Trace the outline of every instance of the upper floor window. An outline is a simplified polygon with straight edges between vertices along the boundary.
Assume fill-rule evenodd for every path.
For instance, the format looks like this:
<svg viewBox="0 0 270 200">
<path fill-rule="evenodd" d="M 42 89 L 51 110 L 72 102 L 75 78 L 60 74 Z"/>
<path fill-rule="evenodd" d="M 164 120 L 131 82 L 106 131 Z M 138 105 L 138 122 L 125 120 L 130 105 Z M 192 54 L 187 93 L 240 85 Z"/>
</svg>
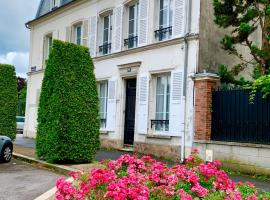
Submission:
<svg viewBox="0 0 270 200">
<path fill-rule="evenodd" d="M 159 30 L 156 30 L 155 32 L 155 36 L 157 40 L 161 41 L 166 39 L 170 39 L 172 36 L 172 28 L 173 10 L 173 0 L 159 0 Z"/>
<path fill-rule="evenodd" d="M 163 75 L 157 76 L 156 83 L 156 106 L 155 121 L 154 119 L 155 125 L 155 130 L 160 132 L 169 131 L 169 120 L 170 106 L 170 102 L 171 82 L 171 78 L 170 74 L 165 74 L 167 75 Z"/>
<path fill-rule="evenodd" d="M 99 90 L 100 110 L 99 108 L 100 112 L 99 111 L 100 115 L 100 127 L 101 129 L 105 129 L 106 128 L 107 118 L 106 120 L 107 116 L 107 107 L 108 91 L 108 82 L 106 81 L 102 82 L 100 82 L 99 85 Z"/>
<path fill-rule="evenodd" d="M 51 47 L 52 47 L 53 37 L 51 33 L 49 34 L 47 34 L 44 38 L 44 43 L 43 47 L 44 51 L 43 56 L 44 54 L 44 60 L 43 58 L 44 62 L 45 66 L 48 59 Z"/>
<path fill-rule="evenodd" d="M 82 24 L 81 23 L 74 26 L 74 34 L 75 32 L 74 36 L 75 36 L 74 40 L 75 44 L 80 45 L 82 44 Z"/>
<path fill-rule="evenodd" d="M 50 6 L 51 10 L 53 10 L 60 6 L 60 0 L 51 0 L 51 5 Z"/>
<path fill-rule="evenodd" d="M 132 48 L 137 47 L 138 41 L 138 24 L 139 8 L 139 4 L 137 1 L 136 3 L 130 6 L 129 7 L 129 15 L 128 32 L 128 37 L 124 42 L 125 46 L 128 46 L 128 48 Z"/>
<path fill-rule="evenodd" d="M 111 53 L 111 49 L 112 33 L 112 14 L 110 14 L 108 15 L 103 17 L 103 43 L 99 48 L 99 52 L 100 52 L 105 55 Z"/>
</svg>

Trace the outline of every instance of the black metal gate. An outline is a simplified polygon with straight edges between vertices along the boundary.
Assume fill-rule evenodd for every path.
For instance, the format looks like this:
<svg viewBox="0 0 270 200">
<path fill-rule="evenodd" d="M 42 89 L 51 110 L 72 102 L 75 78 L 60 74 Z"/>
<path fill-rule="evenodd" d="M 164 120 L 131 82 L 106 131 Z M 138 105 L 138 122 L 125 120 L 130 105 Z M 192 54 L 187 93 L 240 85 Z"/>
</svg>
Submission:
<svg viewBox="0 0 270 200">
<path fill-rule="evenodd" d="M 270 144 L 270 99 L 263 99 L 261 93 L 259 92 L 256 93 L 254 101 L 250 104 L 249 97 L 249 90 L 230 90 L 228 91 L 216 91 L 213 93 L 212 114 L 212 140 L 220 141 L 243 142 L 249 143 Z"/>
</svg>

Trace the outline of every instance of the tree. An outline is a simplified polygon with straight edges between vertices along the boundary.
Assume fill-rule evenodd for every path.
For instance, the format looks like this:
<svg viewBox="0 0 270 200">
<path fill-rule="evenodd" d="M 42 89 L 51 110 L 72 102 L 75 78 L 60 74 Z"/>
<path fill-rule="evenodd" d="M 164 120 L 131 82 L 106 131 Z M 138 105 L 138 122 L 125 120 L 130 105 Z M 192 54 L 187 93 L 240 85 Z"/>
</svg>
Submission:
<svg viewBox="0 0 270 200">
<path fill-rule="evenodd" d="M 38 123 L 36 143 L 37 156 L 50 162 L 91 162 L 100 145 L 99 138 L 99 102 L 93 64 L 89 54 L 89 49 L 81 46 L 56 40 L 54 40 L 45 71 L 40 98 L 38 114 Z"/>
<path fill-rule="evenodd" d="M 9 65 L 5 64 L 0 64 L 0 133 L 1 135 L 5 135 L 9 137 L 13 140 L 16 138 L 16 118 L 18 101 L 17 88 L 17 82 L 15 70 L 14 66 Z"/>
<path fill-rule="evenodd" d="M 26 102 L 27 88 L 27 84 L 26 80 L 23 87 L 22 87 L 18 93 L 19 93 L 18 96 L 18 115 L 23 116 L 25 115 Z"/>
<path fill-rule="evenodd" d="M 269 73 L 270 61 L 269 43 L 270 35 L 270 25 L 269 21 L 270 13 L 270 4 L 268 0 L 213 0 L 215 19 L 215 23 L 221 27 L 230 30 L 230 34 L 226 34 L 221 41 L 222 47 L 225 50 L 230 54 L 237 56 L 242 62 L 233 67 L 232 71 L 236 74 L 240 72 L 248 66 L 252 65 L 255 71 L 257 70 L 260 76 L 265 75 Z M 254 40 L 253 42 L 250 36 L 257 30 L 262 30 L 262 38 L 261 36 L 262 45 L 257 44 Z M 250 51 L 251 59 L 247 60 L 240 52 L 237 48 L 237 45 L 247 47 Z"/>
</svg>

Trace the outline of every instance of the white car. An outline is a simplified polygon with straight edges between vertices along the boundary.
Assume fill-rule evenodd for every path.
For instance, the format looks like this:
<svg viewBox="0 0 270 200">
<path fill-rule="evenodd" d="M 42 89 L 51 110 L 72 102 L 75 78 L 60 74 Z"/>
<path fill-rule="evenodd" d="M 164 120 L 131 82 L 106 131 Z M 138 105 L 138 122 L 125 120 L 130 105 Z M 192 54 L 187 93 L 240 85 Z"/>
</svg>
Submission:
<svg viewBox="0 0 270 200">
<path fill-rule="evenodd" d="M 17 116 L 16 118 L 17 130 L 18 135 L 19 134 L 23 134 L 24 125 L 25 119 L 25 117 L 21 116 Z"/>
</svg>

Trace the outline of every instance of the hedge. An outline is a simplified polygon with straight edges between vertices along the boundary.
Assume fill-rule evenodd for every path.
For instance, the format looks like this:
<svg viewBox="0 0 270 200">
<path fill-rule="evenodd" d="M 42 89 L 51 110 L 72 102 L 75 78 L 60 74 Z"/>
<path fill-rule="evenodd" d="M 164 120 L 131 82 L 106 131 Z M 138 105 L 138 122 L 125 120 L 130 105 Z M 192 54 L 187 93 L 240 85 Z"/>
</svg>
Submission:
<svg viewBox="0 0 270 200">
<path fill-rule="evenodd" d="M 5 135 L 9 137 L 13 140 L 16 138 L 16 115 L 18 107 L 18 101 L 17 84 L 17 80 L 14 66 L 9 65 L 5 64 L 0 64 L 0 135 Z"/>
<path fill-rule="evenodd" d="M 93 63 L 89 53 L 89 49 L 81 46 L 56 40 L 54 40 L 46 67 L 41 91 L 38 114 L 38 122 L 36 144 L 37 156 L 49 162 L 59 163 L 72 163 L 91 162 L 100 146 L 99 137 L 99 129 L 100 125 L 99 114 L 99 101 Z"/>
</svg>

